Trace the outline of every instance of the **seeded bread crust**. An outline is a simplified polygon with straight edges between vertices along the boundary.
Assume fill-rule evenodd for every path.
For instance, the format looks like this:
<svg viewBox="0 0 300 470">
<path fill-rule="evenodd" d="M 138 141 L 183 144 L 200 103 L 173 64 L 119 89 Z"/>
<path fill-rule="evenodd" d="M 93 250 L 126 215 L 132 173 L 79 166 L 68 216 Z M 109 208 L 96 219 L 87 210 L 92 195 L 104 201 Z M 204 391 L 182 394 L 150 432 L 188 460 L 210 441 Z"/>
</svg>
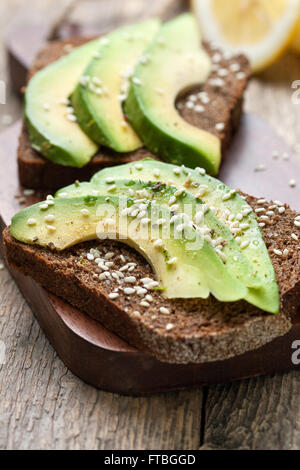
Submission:
<svg viewBox="0 0 300 470">
<path fill-rule="evenodd" d="M 250 69 L 247 57 L 240 55 L 227 59 L 218 51 L 205 44 L 207 51 L 213 59 L 221 59 L 212 63 L 221 70 L 228 70 L 229 74 L 221 78 L 217 71 L 213 71 L 211 75 L 204 85 L 193 90 L 179 98 L 177 104 L 179 112 L 188 122 L 217 136 L 221 139 L 223 157 L 239 125 L 242 111 L 243 97 L 250 74 Z M 66 167 L 55 164 L 43 157 L 31 147 L 25 123 L 19 139 L 18 156 L 18 166 L 20 183 L 25 187 L 36 189 L 56 189 L 71 184 L 76 180 L 82 181 L 90 179 L 95 172 L 105 167 L 135 161 L 147 157 L 157 158 L 150 151 L 144 148 L 126 154 L 122 154 L 101 146 L 99 153 L 83 168 Z M 72 48 L 83 44 L 91 38 L 73 38 L 66 41 L 58 41 L 50 43 L 38 55 L 29 73 L 28 79 L 47 65 L 63 56 Z M 206 92 L 210 99 L 210 103 L 203 104 L 200 99 L 197 104 L 204 105 L 205 111 L 200 113 L 185 106 L 191 94 L 199 93 L 201 91 Z M 224 80 L 224 86 L 215 86 L 210 80 Z M 229 69 L 231 64 L 238 64 L 239 71 L 234 72 Z M 217 123 L 224 123 L 224 130 L 216 130 Z"/>
<path fill-rule="evenodd" d="M 300 242 L 291 237 L 292 233 L 298 234 L 300 239 L 300 230 L 295 225 L 295 218 L 298 214 L 286 206 L 283 214 L 276 213 L 262 230 L 276 274 L 280 293 L 280 314 L 274 315 L 265 313 L 243 301 L 232 303 L 222 303 L 211 297 L 207 299 L 169 300 L 164 298 L 161 292 L 153 290 L 149 292 L 153 298 L 148 307 L 144 307 L 139 304 L 144 298 L 135 294 L 126 296 L 119 288 L 119 296 L 113 300 L 109 298 L 109 294 L 121 285 L 113 280 L 109 282 L 99 280 L 96 264 L 85 257 L 91 248 L 97 248 L 102 253 L 115 252 L 113 270 L 118 270 L 126 263 L 120 259 L 120 255 L 124 256 L 127 262 L 137 263 L 133 273 L 138 285 L 143 277 L 153 278 L 152 268 L 138 253 L 126 246 L 112 241 L 94 241 L 75 246 L 60 253 L 18 242 L 10 235 L 8 227 L 3 234 L 8 263 L 14 268 L 29 276 L 53 293 L 61 297 L 93 318 L 137 348 L 153 355 L 161 361 L 173 363 L 204 363 L 225 360 L 258 348 L 289 331 L 300 307 Z M 269 207 L 270 203 L 263 205 L 258 203 L 256 198 L 247 197 L 247 201 L 254 208 Z M 289 251 L 287 256 L 274 255 L 274 249 Z M 169 309 L 169 314 L 159 312 L 161 307 Z"/>
</svg>

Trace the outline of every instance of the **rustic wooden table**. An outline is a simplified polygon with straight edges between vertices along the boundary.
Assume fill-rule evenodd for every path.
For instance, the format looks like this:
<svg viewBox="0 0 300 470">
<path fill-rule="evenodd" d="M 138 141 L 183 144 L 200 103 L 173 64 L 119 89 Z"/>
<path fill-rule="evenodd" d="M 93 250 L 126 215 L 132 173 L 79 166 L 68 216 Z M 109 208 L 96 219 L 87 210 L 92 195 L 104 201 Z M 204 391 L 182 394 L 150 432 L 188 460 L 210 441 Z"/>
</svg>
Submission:
<svg viewBox="0 0 300 470">
<path fill-rule="evenodd" d="M 210 449 L 300 449 L 300 374 L 293 372 L 243 381 L 238 383 L 210 387 L 195 391 L 186 391 L 142 398 L 124 397 L 99 391 L 85 384 L 66 369 L 49 344 L 7 270 L 0 270 L 0 340 L 6 344 L 6 363 L 0 366 L 0 449 L 161 449 L 165 450 Z M 300 106 L 292 103 L 291 83 L 300 78 L 300 57 L 290 54 L 262 75 L 251 80 L 246 99 L 246 109 L 267 119 L 290 144 L 299 158 L 300 127 L 296 125 L 300 120 Z M 54 0 L 2 0 L 0 4 L 0 34 L 15 21 L 17 13 L 37 20 L 46 16 L 55 19 L 63 12 L 75 18 L 96 8 L 103 25 L 118 24 L 125 18 L 130 19 L 151 13 L 169 16 L 182 8 L 183 1 L 164 0 L 148 2 L 141 0 L 99 0 L 79 1 L 75 9 L 66 13 L 64 9 L 72 4 L 71 0 L 58 1 Z M 7 105 L 0 105 L 0 130 L 21 116 L 21 104 L 11 92 L 7 83 Z M 7 80 L 2 36 L 0 43 L 0 80 Z M 266 156 L 267 166 L 272 164 L 271 153 Z"/>
</svg>

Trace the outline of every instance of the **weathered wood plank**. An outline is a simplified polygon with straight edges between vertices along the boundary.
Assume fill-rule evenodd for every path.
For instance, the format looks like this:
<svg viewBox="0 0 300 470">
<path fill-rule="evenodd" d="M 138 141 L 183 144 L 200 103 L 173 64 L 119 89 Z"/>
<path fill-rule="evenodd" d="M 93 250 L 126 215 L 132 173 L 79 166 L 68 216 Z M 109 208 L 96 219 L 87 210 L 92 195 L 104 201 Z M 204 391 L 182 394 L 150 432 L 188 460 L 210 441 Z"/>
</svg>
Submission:
<svg viewBox="0 0 300 470">
<path fill-rule="evenodd" d="M 273 377 L 264 377 L 245 381 L 224 386 L 220 385 L 209 389 L 206 405 L 206 415 L 204 441 L 202 450 L 220 449 L 261 450 L 267 449 L 274 450 L 295 450 L 300 448 L 300 406 L 299 402 L 300 376 L 296 371 L 284 374 L 278 374 Z"/>
<path fill-rule="evenodd" d="M 85 384 L 68 372 L 44 336 L 32 314 L 8 272 L 8 270 L 0 271 L 0 339 L 6 343 L 6 365 L 0 365 L 0 449 L 195 449 L 199 446 L 202 397 L 202 391 L 182 392 L 144 398 L 131 398 L 100 392 Z M 25 6 L 24 0 L 5 0 L 0 3 L 0 30 L 9 23 L 16 10 Z M 0 111 L 15 118 L 21 116 L 21 106 L 8 88 L 7 104 Z M 26 8 L 41 9 L 46 16 L 53 7 L 53 1 L 30 0 L 26 2 Z M 0 79 L 5 76 L 4 59 L 4 52 L 0 41 Z M 110 5 L 115 2 L 104 2 Z"/>
<path fill-rule="evenodd" d="M 205 429 L 202 449 L 300 449 L 300 407 L 298 398 L 300 390 L 300 376 L 296 371 L 284 374 L 279 374 L 275 376 L 249 380 L 229 385 L 210 387 L 207 392 Z M 300 120 L 300 105 L 293 104 L 291 98 L 292 94 L 291 83 L 300 78 L 300 63 L 299 56 L 289 54 L 260 76 L 252 79 L 246 97 L 246 109 L 259 115 L 269 121 L 294 149 L 296 158 L 300 158 L 300 130 L 298 124 Z M 278 163 L 272 159 L 272 152 L 277 149 L 266 149 L 265 163 L 267 167 L 264 177 L 268 178 L 268 168 Z M 298 186 L 295 192 L 295 198 L 300 199 L 299 193 L 300 175 L 295 175 L 298 180 Z"/>
<path fill-rule="evenodd" d="M 29 308 L 18 291 L 8 272 L 5 270 L 0 272 L 0 340 L 4 341 L 6 346 L 6 364 L 0 366 L 0 449 L 174 449 L 196 449 L 199 444 L 199 437 L 202 397 L 202 391 L 183 392 L 137 398 L 124 397 L 99 391 L 85 384 L 67 371 L 41 331 Z"/>
</svg>

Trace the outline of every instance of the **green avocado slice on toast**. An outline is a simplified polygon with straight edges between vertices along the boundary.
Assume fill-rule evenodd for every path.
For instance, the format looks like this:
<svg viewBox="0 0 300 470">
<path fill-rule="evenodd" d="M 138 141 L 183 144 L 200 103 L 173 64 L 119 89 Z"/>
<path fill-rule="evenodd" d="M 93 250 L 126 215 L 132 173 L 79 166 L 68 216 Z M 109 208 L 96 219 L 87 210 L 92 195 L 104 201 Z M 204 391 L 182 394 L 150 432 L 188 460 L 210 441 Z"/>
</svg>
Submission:
<svg viewBox="0 0 300 470">
<path fill-rule="evenodd" d="M 160 21 L 155 18 L 147 21 L 123 27 L 109 34 L 100 40 L 98 52 L 87 66 L 71 98 L 78 122 L 84 132 L 94 141 L 120 152 L 127 152 L 135 150 L 144 145 L 134 130 L 126 120 L 123 112 L 122 105 L 127 96 L 130 77 L 138 61 L 143 61 L 143 53 L 159 29 Z"/>
<path fill-rule="evenodd" d="M 190 14 L 184 14 L 163 25 L 145 53 L 146 61 L 137 65 L 132 78 L 128 97 L 125 103 L 125 111 L 130 122 L 146 146 L 155 154 L 165 161 L 179 165 L 183 163 L 193 168 L 199 166 L 205 167 L 210 174 L 217 174 L 221 159 L 221 147 L 220 140 L 214 135 L 191 125 L 180 116 L 175 107 L 175 101 L 178 95 L 187 89 L 205 82 L 211 72 L 211 62 L 209 56 L 201 47 L 201 40 L 198 27 L 195 18 Z"/>
<path fill-rule="evenodd" d="M 244 298 L 247 291 L 244 285 L 231 274 L 213 248 L 206 240 L 191 227 L 187 226 L 185 237 L 177 237 L 176 228 L 171 224 L 164 224 L 159 221 L 170 220 L 172 216 L 170 209 L 155 202 L 148 204 L 142 219 L 138 217 L 140 203 L 131 198 L 120 198 L 116 196 L 94 196 L 89 195 L 75 198 L 55 198 L 49 207 L 47 201 L 25 208 L 13 217 L 10 232 L 15 239 L 28 244 L 36 244 L 61 251 L 73 245 L 89 240 L 100 238 L 107 238 L 116 239 L 133 247 L 141 253 L 151 264 L 164 289 L 164 294 L 169 298 L 207 298 L 211 292 L 220 301 L 235 301 Z M 193 250 L 186 246 L 195 240 L 197 236 L 198 247 Z"/>
<path fill-rule="evenodd" d="M 91 180 L 92 183 L 103 182 L 108 176 L 114 180 L 130 178 L 134 180 L 145 181 L 153 180 L 172 185 L 178 188 L 184 188 L 196 197 L 200 197 L 214 212 L 217 217 L 229 228 L 247 259 L 263 281 L 263 285 L 258 289 L 249 289 L 246 300 L 261 309 L 273 313 L 279 313 L 279 293 L 274 269 L 255 214 L 249 205 L 238 192 L 229 188 L 219 180 L 209 176 L 203 168 L 192 169 L 168 164 L 151 159 L 146 159 L 142 161 L 105 169 L 95 174 Z"/>
<path fill-rule="evenodd" d="M 86 66 L 100 47 L 99 38 L 74 49 L 70 53 L 39 71 L 33 76 L 26 87 L 25 100 L 25 117 L 32 147 L 48 159 L 63 166 L 82 167 L 88 163 L 98 150 L 98 146 L 82 131 L 77 122 L 68 98 L 73 91 Z"/>
</svg>

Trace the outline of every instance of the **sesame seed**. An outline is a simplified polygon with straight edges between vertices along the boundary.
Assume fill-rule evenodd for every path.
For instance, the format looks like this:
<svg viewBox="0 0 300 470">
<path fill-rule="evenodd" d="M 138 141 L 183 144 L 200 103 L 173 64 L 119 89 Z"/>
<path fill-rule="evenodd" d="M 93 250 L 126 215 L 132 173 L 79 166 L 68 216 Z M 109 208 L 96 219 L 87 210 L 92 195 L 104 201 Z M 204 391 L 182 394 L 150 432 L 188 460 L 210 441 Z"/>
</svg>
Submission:
<svg viewBox="0 0 300 470">
<path fill-rule="evenodd" d="M 36 219 L 32 218 L 30 218 L 27 220 L 27 224 L 30 226 L 32 226 L 36 225 L 37 222 Z"/>
<path fill-rule="evenodd" d="M 197 167 L 196 170 L 200 175 L 204 176 L 206 174 L 206 170 L 203 168 Z"/>
<path fill-rule="evenodd" d="M 110 293 L 109 296 L 110 299 L 115 299 L 120 296 L 119 295 L 118 293 Z"/>
<path fill-rule="evenodd" d="M 94 259 L 94 255 L 90 253 L 89 252 L 86 256 L 88 260 L 93 261 Z"/>
<path fill-rule="evenodd" d="M 263 228 L 267 225 L 266 224 L 262 222 L 258 224 L 259 226 L 259 227 Z"/>
<path fill-rule="evenodd" d="M 25 189 L 23 192 L 24 196 L 30 196 L 34 194 L 36 192 L 32 189 Z"/>
<path fill-rule="evenodd" d="M 298 242 L 299 238 L 296 234 L 292 233 L 291 236 L 296 242 L 297 240 Z"/>
<path fill-rule="evenodd" d="M 105 259 L 109 260 L 113 258 L 114 257 L 114 253 L 113 252 L 109 252 L 105 254 Z"/>
<path fill-rule="evenodd" d="M 175 168 L 174 167 L 173 172 L 176 176 L 179 176 L 181 172 L 179 168 Z"/>
<path fill-rule="evenodd" d="M 279 152 L 277 151 L 273 151 L 272 156 L 273 159 L 276 160 L 279 158 Z"/>
<path fill-rule="evenodd" d="M 76 122 L 77 120 L 76 116 L 72 114 L 67 114 L 67 118 L 69 121 Z"/>
<path fill-rule="evenodd" d="M 132 79 L 133 83 L 137 85 L 141 85 L 142 84 L 141 80 L 137 77 L 133 77 Z"/>
<path fill-rule="evenodd" d="M 110 41 L 109 38 L 105 37 L 104 37 L 99 40 L 101 41 L 99 41 L 102 46 L 106 46 L 109 45 Z"/>
<path fill-rule="evenodd" d="M 262 164 L 258 165 L 257 167 L 255 167 L 254 171 L 257 172 L 265 171 L 266 170 L 266 166 Z"/>
<path fill-rule="evenodd" d="M 289 250 L 287 249 L 286 248 L 283 252 L 283 256 L 286 257 L 288 257 L 289 253 Z"/>
<path fill-rule="evenodd" d="M 53 222 L 55 220 L 55 216 L 52 214 L 50 214 L 46 216 L 45 219 L 46 222 Z"/>
<path fill-rule="evenodd" d="M 176 201 L 176 197 L 177 197 L 176 195 L 177 191 L 176 191 L 175 195 L 170 198 L 168 202 L 168 204 L 169 206 L 174 204 Z"/>
<path fill-rule="evenodd" d="M 229 73 L 227 69 L 223 68 L 218 71 L 218 75 L 221 77 L 226 77 Z"/>
<path fill-rule="evenodd" d="M 267 202 L 266 199 L 259 199 L 257 202 L 257 204 L 262 205 L 260 204 L 265 204 Z"/>
<path fill-rule="evenodd" d="M 265 208 L 257 208 L 256 210 L 255 208 L 255 212 L 259 214 L 259 213 L 263 213 L 267 211 L 266 210 Z"/>
<path fill-rule="evenodd" d="M 211 100 L 210 99 L 208 95 L 206 94 L 200 94 L 198 95 L 200 99 L 203 104 L 209 104 Z"/>
<path fill-rule="evenodd" d="M 295 188 L 297 184 L 295 179 L 290 179 L 289 181 L 289 185 L 291 188 Z"/>
<path fill-rule="evenodd" d="M 161 248 L 163 245 L 163 241 L 160 239 L 159 239 L 155 241 L 153 245 L 155 248 Z"/>
<path fill-rule="evenodd" d="M 142 317 L 141 316 L 140 312 L 138 311 L 134 311 L 133 313 L 133 317 L 134 316 L 138 318 Z"/>
<path fill-rule="evenodd" d="M 107 177 L 105 181 L 107 184 L 110 184 L 115 182 L 114 178 L 111 177 Z"/>
<path fill-rule="evenodd" d="M 275 212 L 271 210 L 269 210 L 266 214 L 269 216 L 274 216 L 275 214 Z"/>
<path fill-rule="evenodd" d="M 279 207 L 278 210 L 279 214 L 283 214 L 286 210 L 285 207 Z"/>
<path fill-rule="evenodd" d="M 215 53 L 212 58 L 212 61 L 215 63 L 217 63 L 221 61 L 222 57 L 220 53 Z"/>
<path fill-rule="evenodd" d="M 200 105 L 196 105 L 194 108 L 195 111 L 199 113 L 203 113 L 205 110 L 204 106 Z"/>
<path fill-rule="evenodd" d="M 284 206 L 284 203 L 280 202 L 282 201 L 275 200 L 274 202 L 276 205 L 281 207 Z"/>
<path fill-rule="evenodd" d="M 168 265 L 173 265 L 177 263 L 177 257 L 174 257 L 169 260 L 167 262 Z"/>
<path fill-rule="evenodd" d="M 39 206 L 39 207 L 41 210 L 45 210 L 48 209 L 48 203 L 44 203 Z"/>
<path fill-rule="evenodd" d="M 193 102 L 189 101 L 186 102 L 186 107 L 189 109 L 193 109 L 195 105 L 194 104 Z"/>
<path fill-rule="evenodd" d="M 88 209 L 82 209 L 80 210 L 81 214 L 85 217 L 88 217 L 90 213 Z"/>
<path fill-rule="evenodd" d="M 153 172 L 154 176 L 158 178 L 160 176 L 160 172 L 159 169 L 155 168 Z"/>
<path fill-rule="evenodd" d="M 141 224 L 144 225 L 148 225 L 151 221 L 151 219 L 149 218 L 142 218 L 141 220 Z"/>
<path fill-rule="evenodd" d="M 245 249 L 249 246 L 250 242 L 247 240 L 246 240 L 242 242 L 241 245 L 241 249 Z"/>
<path fill-rule="evenodd" d="M 300 226 L 300 221 L 296 220 L 295 219 L 294 224 L 295 226 L 299 228 Z"/>
<path fill-rule="evenodd" d="M 150 304 L 146 301 L 141 301 L 140 304 L 142 307 L 147 307 L 145 308 L 150 307 Z"/>
<path fill-rule="evenodd" d="M 170 313 L 169 309 L 168 309 L 164 307 L 160 307 L 160 313 L 165 314 L 170 314 Z"/>
<path fill-rule="evenodd" d="M 137 287 L 136 290 L 137 295 L 142 296 L 144 296 L 147 292 L 147 288 L 145 288 Z"/>
<path fill-rule="evenodd" d="M 246 78 L 246 74 L 243 72 L 238 72 L 236 76 L 237 79 L 240 80 L 244 80 Z"/>
<path fill-rule="evenodd" d="M 217 87 L 221 87 L 225 85 L 225 81 L 221 78 L 214 78 L 216 79 L 211 79 L 209 82 L 212 86 Z"/>
<path fill-rule="evenodd" d="M 288 160 L 290 159 L 290 155 L 286 152 L 284 152 L 282 156 L 283 160 L 287 161 Z"/>
<path fill-rule="evenodd" d="M 141 164 L 136 164 L 135 166 L 135 170 L 136 169 L 139 171 L 143 170 L 143 165 Z"/>
<path fill-rule="evenodd" d="M 50 109 L 50 105 L 48 103 L 44 103 L 43 105 L 43 109 L 46 111 L 49 111 Z"/>
<path fill-rule="evenodd" d="M 136 283 L 136 277 L 134 276 L 128 276 L 130 277 L 125 277 L 124 281 L 128 283 L 134 283 L 132 284 Z"/>
<path fill-rule="evenodd" d="M 56 228 L 54 226 L 50 225 L 46 225 L 47 229 L 51 232 L 55 232 L 56 230 Z"/>
<path fill-rule="evenodd" d="M 4 264 L 2 263 L 0 263 L 0 271 L 3 271 L 4 269 Z"/>
<path fill-rule="evenodd" d="M 148 302 L 152 302 L 153 301 L 153 297 L 149 294 L 145 296 L 145 300 Z"/>
<path fill-rule="evenodd" d="M 167 324 L 165 329 L 168 331 L 172 330 L 174 328 L 174 324 L 169 323 Z"/>
<path fill-rule="evenodd" d="M 135 293 L 135 289 L 133 288 L 124 288 L 124 289 L 123 291 L 125 295 L 130 295 L 134 293 Z"/>
<path fill-rule="evenodd" d="M 145 287 L 150 290 L 155 288 L 158 287 L 159 283 L 157 281 L 154 281 L 150 282 L 146 284 L 145 283 Z"/>
<path fill-rule="evenodd" d="M 223 123 L 217 123 L 216 126 L 215 125 L 217 131 L 223 131 L 225 127 L 225 124 Z"/>
<path fill-rule="evenodd" d="M 230 64 L 229 68 L 231 70 L 229 71 L 236 72 L 240 71 L 240 64 L 236 63 L 232 63 L 234 64 Z"/>
<path fill-rule="evenodd" d="M 275 249 L 273 251 L 275 255 L 279 256 L 283 256 L 281 255 L 283 254 L 281 250 Z"/>
</svg>

